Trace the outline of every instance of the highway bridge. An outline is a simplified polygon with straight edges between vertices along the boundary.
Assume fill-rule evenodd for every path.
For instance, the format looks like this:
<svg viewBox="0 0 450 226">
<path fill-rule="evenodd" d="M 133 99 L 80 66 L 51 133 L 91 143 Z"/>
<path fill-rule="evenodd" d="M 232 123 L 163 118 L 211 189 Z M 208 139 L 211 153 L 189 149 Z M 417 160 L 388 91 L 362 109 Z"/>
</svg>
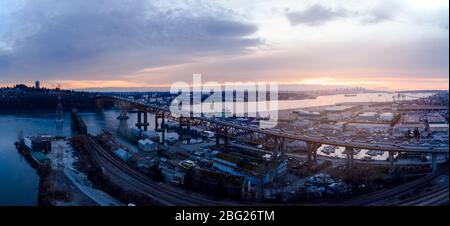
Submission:
<svg viewBox="0 0 450 226">
<path fill-rule="evenodd" d="M 274 153 L 284 155 L 287 142 L 297 140 L 302 141 L 307 143 L 307 147 L 308 160 L 317 160 L 317 150 L 322 144 L 345 147 L 347 151 L 349 162 L 349 168 L 353 160 L 353 149 L 360 149 L 375 150 L 389 152 L 389 159 L 391 163 L 391 170 L 394 171 L 394 153 L 408 153 L 431 154 L 432 166 L 433 170 L 437 170 L 437 154 L 448 154 L 450 147 L 438 147 L 410 145 L 402 145 L 386 143 L 370 143 L 355 141 L 346 141 L 320 136 L 284 131 L 277 129 L 265 129 L 238 122 L 234 120 L 228 120 L 217 117 L 187 117 L 179 114 L 179 116 L 172 114 L 168 106 L 162 106 L 154 104 L 149 104 L 117 96 L 97 96 L 96 101 L 100 107 L 104 102 L 112 102 L 120 106 L 126 106 L 131 109 L 137 109 L 138 119 L 137 127 L 146 130 L 148 125 L 146 113 L 153 113 L 156 115 L 155 120 L 156 130 L 160 125 L 158 119 L 161 119 L 163 125 L 165 119 L 175 120 L 180 122 L 180 126 L 184 126 L 189 129 L 192 125 L 216 132 L 216 142 L 218 145 L 221 137 L 227 145 L 229 139 L 235 139 L 244 134 L 254 140 L 263 141 L 265 149 L 268 149 Z M 144 121 L 142 121 L 142 113 L 144 116 Z"/>
</svg>

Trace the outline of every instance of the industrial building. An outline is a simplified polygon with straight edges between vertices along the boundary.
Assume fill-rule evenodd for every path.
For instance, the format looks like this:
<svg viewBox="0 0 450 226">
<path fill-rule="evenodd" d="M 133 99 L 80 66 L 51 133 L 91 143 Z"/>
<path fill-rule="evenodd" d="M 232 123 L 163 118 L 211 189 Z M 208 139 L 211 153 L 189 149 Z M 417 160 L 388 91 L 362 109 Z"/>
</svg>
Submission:
<svg viewBox="0 0 450 226">
<path fill-rule="evenodd" d="M 320 112 L 314 111 L 314 112 L 303 110 L 294 110 L 293 112 L 295 115 L 296 113 L 298 117 L 302 119 L 317 119 L 321 117 L 321 116 Z"/>
<path fill-rule="evenodd" d="M 358 118 L 359 121 L 369 121 L 367 122 L 373 121 L 377 121 L 379 117 L 379 114 L 375 112 L 366 112 L 359 114 L 357 118 Z"/>
<path fill-rule="evenodd" d="M 264 155 L 263 156 L 259 153 L 251 153 L 244 151 L 231 151 L 227 152 L 221 152 L 215 155 L 213 159 L 213 168 L 229 174 L 244 177 L 246 182 L 257 186 L 266 184 L 271 182 L 283 175 L 287 172 L 287 160 L 283 159 L 277 159 L 270 156 Z"/>
<path fill-rule="evenodd" d="M 324 109 L 324 111 L 328 120 L 335 121 L 349 120 L 352 115 L 352 113 L 351 111 L 356 109 L 359 106 L 347 105 L 335 105 L 337 106 L 328 107 Z"/>
<path fill-rule="evenodd" d="M 50 151 L 51 149 L 51 144 L 52 136 L 43 134 L 43 135 L 34 136 L 30 137 L 24 137 L 23 142 L 25 146 L 29 151 L 36 152 L 42 152 L 46 153 Z"/>
<path fill-rule="evenodd" d="M 393 114 L 395 113 L 389 112 L 384 112 L 386 113 L 382 113 L 380 116 L 380 119 L 381 121 L 390 122 L 393 120 L 395 115 Z"/>
<path fill-rule="evenodd" d="M 144 152 L 154 152 L 156 153 L 158 146 L 156 145 L 158 144 L 153 141 L 147 138 L 148 139 L 139 140 L 138 142 L 138 146 L 139 150 L 143 151 Z M 155 155 L 156 157 L 156 154 Z"/>
<path fill-rule="evenodd" d="M 390 127 L 390 125 L 389 124 L 375 123 L 348 123 L 346 126 L 347 129 L 351 131 L 355 131 L 357 130 L 361 131 L 365 131 L 369 133 L 379 132 L 383 133 L 387 133 L 389 131 Z"/>
</svg>

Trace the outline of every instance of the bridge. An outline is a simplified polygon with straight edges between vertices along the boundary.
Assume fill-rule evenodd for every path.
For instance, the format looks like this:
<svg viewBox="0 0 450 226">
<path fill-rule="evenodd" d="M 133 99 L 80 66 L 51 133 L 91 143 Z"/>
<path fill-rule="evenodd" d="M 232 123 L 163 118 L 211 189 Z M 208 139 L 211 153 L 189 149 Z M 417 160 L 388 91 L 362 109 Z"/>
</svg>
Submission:
<svg viewBox="0 0 450 226">
<path fill-rule="evenodd" d="M 72 120 L 73 124 L 74 122 L 75 127 L 80 134 L 82 135 L 86 135 L 88 133 L 87 128 L 87 127 L 84 122 L 81 118 L 79 114 L 77 109 L 72 109 L 72 114 L 71 112 Z"/>
<path fill-rule="evenodd" d="M 429 147 L 391 144 L 387 143 L 368 143 L 355 141 L 349 142 L 321 136 L 316 136 L 277 130 L 279 129 L 263 129 L 255 126 L 245 125 L 237 122 L 214 117 L 192 117 L 192 114 L 187 117 L 180 115 L 178 116 L 171 113 L 169 107 L 145 103 L 117 96 L 98 96 L 96 99 L 97 104 L 101 105 L 106 102 L 111 102 L 121 106 L 127 106 L 131 109 L 135 109 L 138 117 L 137 127 L 146 130 L 148 123 L 146 113 L 155 113 L 155 131 L 164 125 L 164 120 L 169 119 L 179 121 L 180 126 L 189 129 L 192 125 L 216 132 L 216 142 L 217 146 L 222 138 L 227 145 L 230 138 L 236 139 L 243 134 L 254 140 L 259 140 L 264 142 L 264 146 L 266 150 L 268 149 L 277 155 L 284 155 L 286 151 L 286 146 L 287 142 L 296 140 L 306 142 L 308 161 L 315 161 L 317 158 L 317 150 L 322 144 L 345 147 L 348 161 L 348 168 L 352 167 L 354 156 L 353 150 L 358 149 L 379 150 L 377 151 L 389 152 L 389 158 L 391 171 L 394 172 L 394 153 L 408 153 L 431 154 L 432 166 L 433 171 L 437 170 L 437 154 L 448 154 L 448 147 Z M 158 119 L 161 119 L 161 124 L 158 124 Z M 144 114 L 143 120 L 141 114 Z"/>
</svg>

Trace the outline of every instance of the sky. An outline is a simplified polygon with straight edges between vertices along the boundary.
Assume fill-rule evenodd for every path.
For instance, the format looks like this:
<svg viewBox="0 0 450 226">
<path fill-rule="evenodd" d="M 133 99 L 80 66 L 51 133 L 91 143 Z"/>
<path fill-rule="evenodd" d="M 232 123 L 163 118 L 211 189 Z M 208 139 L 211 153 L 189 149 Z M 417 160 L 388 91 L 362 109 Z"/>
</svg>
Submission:
<svg viewBox="0 0 450 226">
<path fill-rule="evenodd" d="M 289 0 L 173 0 L 0 0 L 0 87 L 19 83 L 32 84 L 39 79 L 44 86 L 77 89 L 116 87 L 166 87 L 178 81 L 192 82 L 192 73 L 201 73 L 204 81 L 231 82 L 259 81 L 286 84 L 337 86 L 357 86 L 373 89 L 396 90 L 429 89 L 448 89 L 449 75 L 449 4 L 447 0 L 335 0 L 331 1 Z"/>
</svg>

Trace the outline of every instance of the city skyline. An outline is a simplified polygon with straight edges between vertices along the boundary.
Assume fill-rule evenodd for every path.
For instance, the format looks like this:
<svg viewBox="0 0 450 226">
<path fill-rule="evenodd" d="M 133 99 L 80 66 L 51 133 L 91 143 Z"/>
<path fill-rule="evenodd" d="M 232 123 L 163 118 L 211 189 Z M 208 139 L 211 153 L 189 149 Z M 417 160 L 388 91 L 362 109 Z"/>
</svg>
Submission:
<svg viewBox="0 0 450 226">
<path fill-rule="evenodd" d="M 448 89 L 448 54 L 448 1 L 425 1 L 340 1 L 331 3 L 323 1 L 244 1 L 179 1 L 175 4 L 162 1 L 132 1 L 131 5 L 121 1 L 78 1 L 64 2 L 49 0 L 40 2 L 7 0 L 0 2 L 0 87 L 18 83 L 33 84 L 35 80 L 41 80 L 44 86 L 55 87 L 59 84 L 67 89 L 168 87 L 175 81 L 189 81 L 193 73 L 201 73 L 206 80 L 222 82 L 231 81 L 277 81 L 283 84 L 289 84 L 362 87 L 371 89 L 394 90 L 433 89 Z"/>
</svg>

